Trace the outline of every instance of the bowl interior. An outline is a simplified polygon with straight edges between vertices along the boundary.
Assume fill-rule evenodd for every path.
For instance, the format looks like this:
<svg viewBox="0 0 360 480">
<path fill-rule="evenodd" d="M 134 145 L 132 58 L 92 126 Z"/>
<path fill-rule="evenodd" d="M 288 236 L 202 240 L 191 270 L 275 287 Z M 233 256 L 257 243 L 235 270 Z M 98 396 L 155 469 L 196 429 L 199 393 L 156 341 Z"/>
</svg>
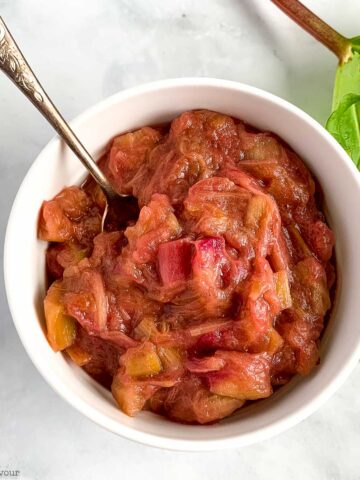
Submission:
<svg viewBox="0 0 360 480">
<path fill-rule="evenodd" d="M 188 109 L 205 108 L 222 112 L 244 120 L 260 129 L 273 131 L 285 140 L 305 161 L 320 183 L 324 191 L 329 220 L 336 236 L 336 252 L 339 268 L 338 297 L 322 342 L 322 362 L 309 377 L 302 379 L 296 378 L 268 399 L 257 403 L 212 426 L 188 426 L 175 424 L 151 413 L 143 412 L 135 418 L 129 418 L 116 408 L 110 393 L 59 354 L 54 354 L 44 337 L 42 303 L 45 291 L 44 260 L 45 243 L 36 239 L 36 228 L 39 208 L 43 200 L 51 198 L 64 186 L 78 183 L 85 174 L 84 168 L 64 144 L 57 140 L 52 141 L 37 158 L 24 180 L 14 204 L 8 226 L 5 250 L 5 276 L 9 303 L 18 332 L 27 351 L 41 373 L 56 390 L 85 415 L 112 431 L 141 442 L 166 448 L 193 450 L 205 450 L 248 444 L 268 437 L 302 420 L 331 395 L 350 371 L 359 357 L 360 331 L 360 295 L 352 295 L 351 289 L 355 286 L 356 272 L 360 270 L 360 257 L 357 240 L 360 236 L 360 223 L 353 219 L 360 219 L 360 190 L 357 171 L 343 151 L 324 129 L 300 110 L 278 98 L 254 88 L 231 82 L 202 79 L 184 79 L 154 83 L 115 95 L 82 115 L 73 124 L 75 130 L 93 155 L 98 158 L 109 140 L 120 132 L 173 119 L 178 114 Z"/>
</svg>

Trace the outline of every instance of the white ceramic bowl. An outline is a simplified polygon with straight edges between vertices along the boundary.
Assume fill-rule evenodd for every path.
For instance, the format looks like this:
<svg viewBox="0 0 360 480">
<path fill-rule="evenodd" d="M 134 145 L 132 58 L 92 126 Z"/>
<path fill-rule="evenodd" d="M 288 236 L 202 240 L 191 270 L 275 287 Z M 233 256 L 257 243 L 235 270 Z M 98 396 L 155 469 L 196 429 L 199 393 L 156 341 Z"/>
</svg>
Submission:
<svg viewBox="0 0 360 480">
<path fill-rule="evenodd" d="M 360 267 L 360 174 L 340 146 L 319 124 L 298 108 L 277 97 L 258 89 L 234 82 L 210 79 L 179 79 L 161 81 L 131 89 L 115 95 L 95 106 L 75 120 L 72 125 L 92 154 L 98 157 L 111 137 L 120 132 L 169 120 L 185 110 L 205 108 L 225 113 L 245 120 L 260 129 L 273 131 L 285 140 L 304 159 L 323 187 L 329 214 L 328 218 L 336 236 L 336 252 L 338 264 L 339 286 L 336 304 L 322 342 L 322 363 L 307 379 L 296 378 L 268 399 L 257 403 L 212 426 L 189 426 L 177 424 L 149 412 L 142 412 L 134 418 L 128 417 L 117 408 L 110 393 L 95 382 L 79 368 L 51 350 L 43 333 L 44 261 L 45 243 L 36 239 L 36 227 L 39 208 L 43 199 L 49 199 L 66 185 L 76 184 L 84 175 L 84 168 L 58 138 L 51 141 L 34 162 L 23 182 L 15 200 L 7 228 L 4 265 L 7 295 L 14 322 L 26 350 L 41 374 L 56 391 L 83 414 L 109 430 L 128 438 L 149 445 L 170 449 L 198 451 L 238 447 L 266 439 L 298 423 L 317 409 L 342 383 L 360 357 L 360 296 L 356 292 Z"/>
</svg>

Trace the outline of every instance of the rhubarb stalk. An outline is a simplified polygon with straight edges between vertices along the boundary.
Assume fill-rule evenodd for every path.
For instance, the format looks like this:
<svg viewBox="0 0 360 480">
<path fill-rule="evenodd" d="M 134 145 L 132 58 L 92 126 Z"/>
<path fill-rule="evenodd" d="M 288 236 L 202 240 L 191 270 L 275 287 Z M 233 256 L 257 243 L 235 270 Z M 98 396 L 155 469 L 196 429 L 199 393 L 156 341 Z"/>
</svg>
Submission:
<svg viewBox="0 0 360 480">
<path fill-rule="evenodd" d="M 272 0 L 272 2 L 291 18 L 301 27 L 334 53 L 338 58 L 341 64 L 346 62 L 352 56 L 352 47 L 351 40 L 343 36 L 311 11 L 298 0 Z"/>
</svg>

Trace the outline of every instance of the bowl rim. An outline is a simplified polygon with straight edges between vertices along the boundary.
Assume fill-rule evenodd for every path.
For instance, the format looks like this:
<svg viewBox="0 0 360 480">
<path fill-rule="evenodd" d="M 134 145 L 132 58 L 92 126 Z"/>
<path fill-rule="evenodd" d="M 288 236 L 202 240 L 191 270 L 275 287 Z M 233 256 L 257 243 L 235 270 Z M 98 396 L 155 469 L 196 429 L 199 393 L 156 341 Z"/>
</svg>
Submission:
<svg viewBox="0 0 360 480">
<path fill-rule="evenodd" d="M 38 358 L 31 344 L 27 339 L 22 330 L 16 306 L 16 296 L 10 283 L 10 274 L 11 240 L 17 220 L 18 203 L 23 191 L 30 180 L 31 172 L 40 157 L 45 156 L 60 143 L 59 137 L 55 135 L 40 152 L 32 163 L 20 185 L 12 206 L 7 223 L 4 246 L 4 269 L 5 289 L 10 312 L 15 326 L 22 343 L 27 353 L 39 372 L 57 393 L 81 413 L 99 425 L 130 440 L 146 445 L 170 450 L 187 451 L 209 451 L 240 447 L 268 439 L 290 428 L 303 420 L 314 412 L 329 399 L 342 384 L 356 365 L 360 357 L 360 339 L 357 346 L 349 356 L 347 362 L 340 367 L 337 374 L 310 400 L 297 410 L 270 424 L 252 432 L 244 433 L 236 433 L 225 438 L 199 440 L 177 439 L 136 430 L 131 427 L 126 426 L 102 413 L 72 392 L 59 378 L 49 375 L 43 364 Z M 75 128 L 114 104 L 119 103 L 124 99 L 168 88 L 189 87 L 218 87 L 222 89 L 242 91 L 268 101 L 299 117 L 328 142 L 337 152 L 343 161 L 343 167 L 348 169 L 355 180 L 360 192 L 360 175 L 354 164 L 343 149 L 330 134 L 314 119 L 298 107 L 278 96 L 256 87 L 234 81 L 203 77 L 187 77 L 161 80 L 140 85 L 119 92 L 97 103 L 83 112 L 70 122 L 71 126 Z"/>
</svg>

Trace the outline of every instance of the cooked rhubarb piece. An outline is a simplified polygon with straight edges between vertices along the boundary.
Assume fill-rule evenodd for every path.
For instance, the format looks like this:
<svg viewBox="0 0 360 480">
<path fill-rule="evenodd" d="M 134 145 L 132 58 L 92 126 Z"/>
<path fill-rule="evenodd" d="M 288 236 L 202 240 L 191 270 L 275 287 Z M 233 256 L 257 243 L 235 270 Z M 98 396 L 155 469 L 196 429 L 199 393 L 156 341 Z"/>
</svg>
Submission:
<svg viewBox="0 0 360 480">
<path fill-rule="evenodd" d="M 129 348 L 125 354 L 121 357 L 120 362 L 125 368 L 125 374 L 135 378 L 158 374 L 162 369 L 161 361 L 156 351 L 155 345 L 149 342 L 144 342 L 141 346 L 137 347 Z"/>
<path fill-rule="evenodd" d="M 39 229 L 38 235 L 40 239 L 53 242 L 64 242 L 70 240 L 75 237 L 74 227 L 70 219 L 63 212 L 58 202 L 55 199 L 44 203 L 40 212 Z"/>
<path fill-rule="evenodd" d="M 324 222 L 320 220 L 316 220 L 303 226 L 303 229 L 306 236 L 308 242 L 313 251 L 320 261 L 326 262 L 331 258 L 333 250 L 334 244 L 334 234 Z"/>
<path fill-rule="evenodd" d="M 150 410 L 178 422 L 204 424 L 219 421 L 247 403 L 269 397 L 274 389 L 289 382 L 295 374 L 308 375 L 319 362 L 319 344 L 331 303 L 331 290 L 337 281 L 333 255 L 334 237 L 321 210 L 319 188 L 300 158 L 280 138 L 269 132 L 260 132 L 240 121 L 216 112 L 201 110 L 183 113 L 168 125 L 145 127 L 117 136 L 99 162 L 117 190 L 131 195 L 111 215 L 102 232 L 100 227 L 105 198 L 99 186 L 90 178 L 80 187 L 64 188 L 54 199 L 43 202 L 39 219 L 39 237 L 50 242 L 45 256 L 50 287 L 45 300 L 47 335 L 54 350 L 65 350 L 68 357 L 104 386 L 110 389 L 121 411 L 132 417 L 142 410 Z"/>
<path fill-rule="evenodd" d="M 61 281 L 57 281 L 52 284 L 47 293 L 44 303 L 45 316 L 47 329 L 47 336 L 50 344 L 54 351 L 62 350 L 70 346 L 74 342 L 76 335 L 76 324 L 74 319 L 68 315 L 67 316 L 63 300 L 63 289 Z"/>
<path fill-rule="evenodd" d="M 244 284 L 241 296 L 241 304 L 239 310 L 238 321 L 234 332 L 239 344 L 237 348 L 257 352 L 263 351 L 268 343 L 272 328 L 273 319 L 279 314 L 282 309 L 281 300 L 276 291 L 276 281 L 275 276 L 268 262 L 264 259 L 259 258 L 254 264 L 254 269 L 253 273 Z M 219 345 L 219 348 L 224 348 L 226 345 Z"/>
<path fill-rule="evenodd" d="M 112 393 L 121 410 L 129 416 L 133 416 L 137 413 L 142 410 L 146 402 L 159 388 L 157 386 L 146 384 L 130 383 L 123 379 L 123 375 L 119 374 L 114 376 L 111 388 Z"/>
<path fill-rule="evenodd" d="M 252 193 L 245 189 L 236 185 L 227 178 L 213 177 L 199 182 L 190 189 L 187 197 L 184 202 L 184 217 L 190 224 L 190 229 L 198 234 L 209 236 L 223 236 L 230 245 L 241 251 L 248 247 L 248 233 L 244 226 L 249 202 L 252 197 Z"/>
<path fill-rule="evenodd" d="M 64 189 L 52 200 L 43 202 L 40 213 L 39 221 L 38 234 L 39 238 L 52 242 L 65 242 L 70 240 L 74 240 L 84 245 L 88 245 L 101 230 L 101 211 L 92 199 L 80 187 L 70 187 Z"/>
<path fill-rule="evenodd" d="M 141 205 L 146 205 L 154 193 L 161 193 L 166 194 L 174 205 L 180 204 L 186 196 L 189 188 L 201 179 L 215 175 L 223 165 L 235 163 L 240 157 L 240 148 L 239 139 L 235 122 L 230 117 L 215 112 L 203 111 L 186 112 L 172 122 L 169 134 L 165 136 L 164 140 L 152 150 L 148 156 L 148 161 L 144 163 L 132 181 L 133 194 L 138 198 Z"/>
<path fill-rule="evenodd" d="M 67 349 L 67 352 L 72 359 L 75 355 L 75 362 L 80 361 L 84 362 L 83 368 L 92 376 L 107 387 L 110 387 L 113 377 L 118 370 L 119 366 L 119 360 L 120 356 L 124 351 L 124 349 L 118 347 L 112 343 L 94 335 L 89 335 L 79 324 L 78 326 L 75 341 L 71 347 Z"/>
<path fill-rule="evenodd" d="M 210 391 L 219 395 L 235 398 L 241 400 L 254 400 L 267 397 L 272 393 L 270 378 L 270 367 L 269 360 L 264 354 L 252 354 L 236 352 L 217 351 L 214 357 L 225 361 L 225 366 L 217 372 L 211 372 L 206 375 L 207 380 L 209 383 Z"/>
<path fill-rule="evenodd" d="M 273 354 L 271 364 L 271 382 L 273 386 L 277 386 L 282 385 L 288 383 L 291 378 L 296 372 L 296 359 L 295 354 L 292 348 L 287 344 L 283 342 L 283 345 L 278 351 Z"/>
<path fill-rule="evenodd" d="M 139 217 L 135 225 L 128 227 L 124 233 L 129 243 L 124 248 L 118 262 L 118 273 L 127 277 L 138 284 L 145 284 L 154 281 L 154 275 L 156 275 L 156 263 L 159 245 L 163 243 L 177 238 L 181 235 L 182 229 L 166 196 L 155 194 L 148 206 L 145 206 L 141 209 Z"/>
<path fill-rule="evenodd" d="M 163 243 L 159 246 L 158 255 L 158 265 L 159 273 L 162 283 L 166 286 L 170 286 L 175 283 L 184 281 L 188 279 L 191 272 L 191 264 L 193 251 L 193 247 L 191 243 L 187 238 L 175 241 Z"/>
<path fill-rule="evenodd" d="M 207 357 L 189 359 L 186 363 L 186 367 L 190 372 L 197 373 L 204 373 L 221 370 L 226 364 L 225 360 L 219 357 L 215 356 Z"/>
<path fill-rule="evenodd" d="M 145 163 L 148 154 L 154 147 L 161 138 L 159 131 L 149 127 L 145 127 L 138 130 L 124 134 L 114 138 L 108 157 L 108 161 L 107 168 L 110 174 L 109 177 L 118 191 L 122 193 L 132 193 L 131 181 L 135 176 L 140 168 Z"/>
<path fill-rule="evenodd" d="M 279 351 L 283 346 L 284 345 L 284 341 L 282 337 L 276 330 L 276 329 L 272 328 L 269 335 L 268 340 L 267 347 L 266 345 L 266 350 L 268 354 L 273 355 Z"/>
<path fill-rule="evenodd" d="M 46 252 L 46 261 L 47 269 L 52 278 L 57 279 L 61 278 L 63 275 L 64 269 L 70 266 L 75 265 L 81 260 L 86 257 L 89 252 L 89 249 L 83 247 L 77 243 L 72 241 L 62 243 L 54 243 L 49 246 Z"/>
<path fill-rule="evenodd" d="M 157 353 L 161 361 L 162 366 L 165 371 L 178 371 L 183 370 L 184 366 L 184 355 L 182 349 L 174 347 L 166 346 L 157 346 Z"/>
<path fill-rule="evenodd" d="M 150 408 L 156 412 L 167 416 L 173 420 L 185 423 L 198 423 L 203 424 L 219 420 L 229 415 L 242 406 L 244 401 L 233 398 L 217 395 L 210 392 L 203 385 L 200 379 L 194 376 L 186 377 L 182 382 L 171 388 L 159 390 L 150 400 Z"/>
<path fill-rule="evenodd" d="M 270 193 L 275 199 L 281 211 L 285 211 L 285 207 L 291 205 L 306 204 L 314 193 L 314 183 L 309 172 L 297 155 L 286 146 L 274 135 L 268 132 L 262 133 L 248 131 L 244 124 L 239 124 L 239 134 L 241 145 L 243 152 L 243 159 L 238 163 L 239 167 L 261 182 L 266 192 Z"/>
<path fill-rule="evenodd" d="M 279 300 L 281 309 L 286 309 L 291 307 L 292 302 L 289 285 L 287 272 L 285 270 L 281 270 L 274 274 L 275 288 L 276 294 Z"/>
<path fill-rule="evenodd" d="M 297 264 L 293 271 L 294 280 L 292 285 L 291 292 L 293 303 L 292 308 L 283 315 L 278 322 L 279 326 L 279 330 L 284 339 L 293 350 L 297 361 L 297 372 L 305 375 L 309 373 L 316 364 L 319 357 L 317 342 L 323 328 L 323 323 L 324 315 L 330 307 L 330 301 L 325 270 L 319 262 L 313 257 L 310 257 Z"/>
<path fill-rule="evenodd" d="M 66 352 L 73 361 L 78 365 L 82 367 L 89 363 L 91 360 L 91 353 L 86 351 L 78 345 L 75 344 L 70 346 L 66 348 Z"/>
<path fill-rule="evenodd" d="M 64 302 L 67 313 L 76 319 L 85 330 L 91 334 L 97 334 L 106 329 L 107 321 L 107 300 L 102 277 L 100 273 L 88 265 L 87 259 L 84 259 L 79 266 L 69 267 L 64 273 L 64 286 L 66 290 L 64 294 Z"/>
<path fill-rule="evenodd" d="M 193 276 L 191 289 L 194 293 L 193 310 L 197 308 L 198 312 L 192 312 L 197 316 L 220 317 L 228 313 L 232 306 L 232 302 L 235 289 L 239 283 L 246 275 L 246 271 L 240 261 L 231 257 L 225 249 L 225 240 L 221 237 L 207 237 L 194 242 L 195 251 L 192 263 L 192 270 Z"/>
</svg>

